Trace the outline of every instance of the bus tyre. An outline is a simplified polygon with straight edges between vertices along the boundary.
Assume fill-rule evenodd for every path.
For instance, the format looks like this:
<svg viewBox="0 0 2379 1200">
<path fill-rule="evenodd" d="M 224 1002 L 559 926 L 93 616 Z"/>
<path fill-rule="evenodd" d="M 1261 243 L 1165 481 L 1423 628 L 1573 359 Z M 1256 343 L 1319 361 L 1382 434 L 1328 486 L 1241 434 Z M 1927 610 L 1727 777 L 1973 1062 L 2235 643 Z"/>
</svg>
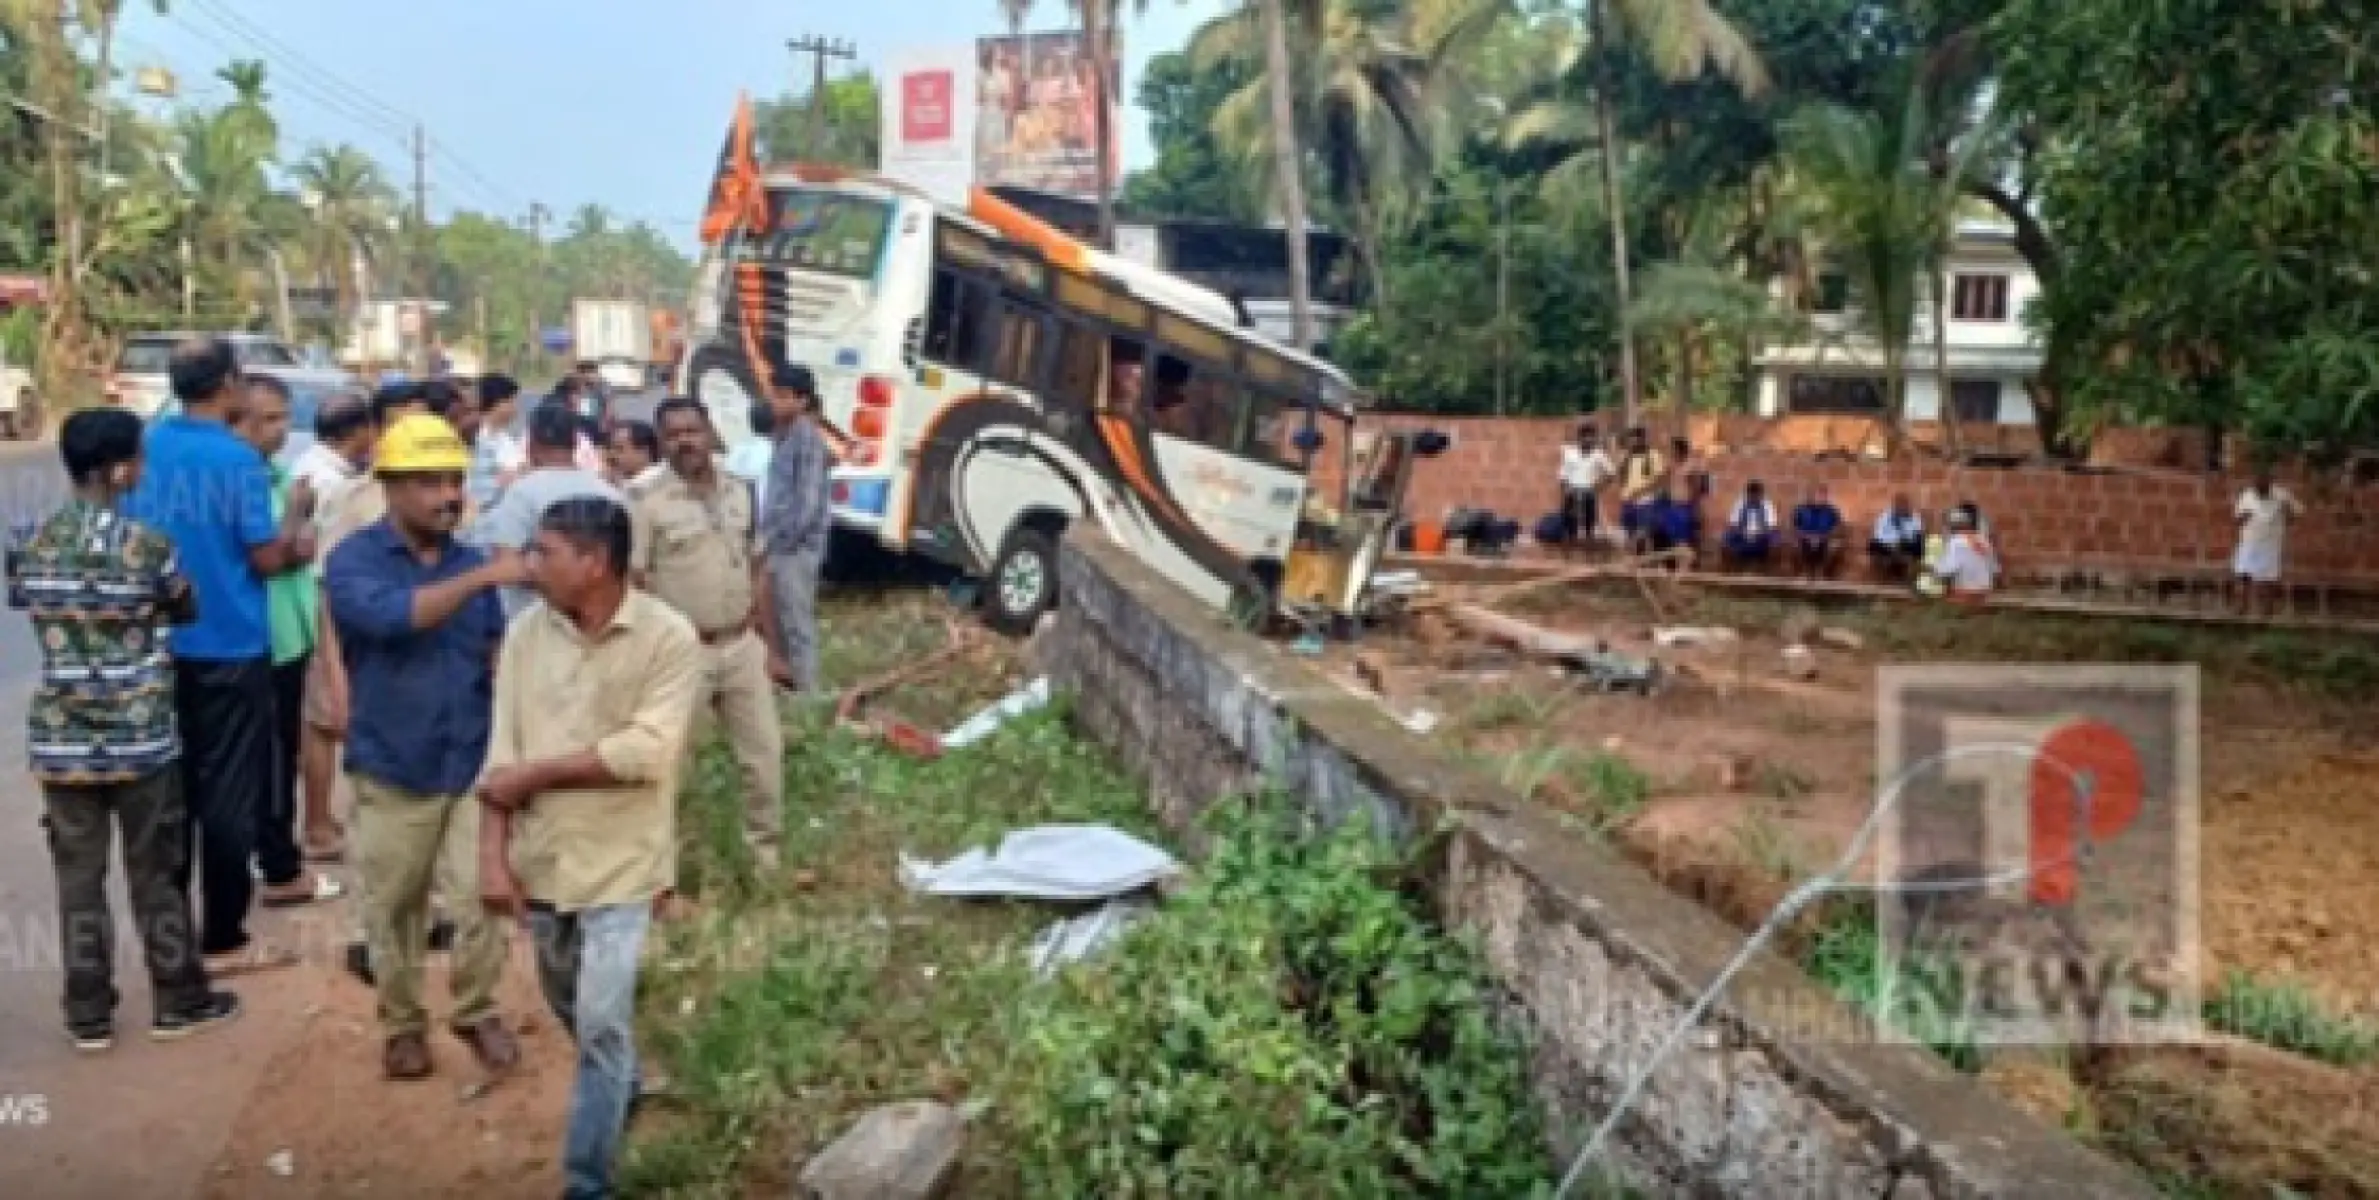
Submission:
<svg viewBox="0 0 2379 1200">
<path fill-rule="evenodd" d="M 1055 605 L 1057 589 L 1057 544 L 1049 533 L 1027 526 L 1020 526 L 1011 531 L 990 568 L 985 595 L 985 623 L 1010 636 L 1030 635 L 1041 617 Z"/>
</svg>

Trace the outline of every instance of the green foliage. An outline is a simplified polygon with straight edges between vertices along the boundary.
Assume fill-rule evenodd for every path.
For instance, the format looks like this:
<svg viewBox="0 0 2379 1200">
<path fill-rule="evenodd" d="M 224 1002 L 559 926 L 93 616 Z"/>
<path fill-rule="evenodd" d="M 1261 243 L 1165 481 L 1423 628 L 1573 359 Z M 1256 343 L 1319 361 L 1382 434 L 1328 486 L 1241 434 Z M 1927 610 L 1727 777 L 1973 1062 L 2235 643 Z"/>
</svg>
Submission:
<svg viewBox="0 0 2379 1200">
<path fill-rule="evenodd" d="M 1957 1012 L 1958 991 L 1950 965 L 1917 952 L 1900 960 L 1896 973 L 1883 944 L 1872 904 L 1837 903 L 1817 930 L 1803 959 L 1803 967 L 1811 976 L 1866 1016 L 1917 1040 L 1959 1070 L 1973 1072 L 1981 1067 L 1981 1052 L 1971 1027 Z"/>
<path fill-rule="evenodd" d="M 811 96 L 806 92 L 755 102 L 753 126 L 758 156 L 765 162 L 813 162 L 873 169 L 879 165 L 881 150 L 880 88 L 872 73 L 865 71 L 827 81 L 822 118 L 813 115 Z"/>
<path fill-rule="evenodd" d="M 1244 163 L 1220 151 L 1211 129 L 1216 109 L 1254 75 L 1251 66 L 1234 58 L 1204 70 L 1195 69 L 1187 53 L 1173 52 L 1152 56 L 1144 70 L 1137 98 L 1148 119 L 1150 136 L 1158 157 L 1153 165 L 1130 174 L 1123 182 L 1118 205 L 1136 215 L 1164 218 L 1190 218 L 1250 222 L 1262 219 L 1261 192 Z"/>
<path fill-rule="evenodd" d="M 2065 267 L 2036 316 L 2067 339 L 2090 373 L 2077 382 L 2073 403 L 2092 419 L 2146 419 L 2236 429 L 2273 445 L 2351 444 L 2379 436 L 2379 226 L 2379 125 L 2364 64 L 2379 52 L 2379 26 L 2360 5 L 2293 6 L 2284 20 L 2268 6 L 2189 0 L 2144 5 L 2112 0 L 2009 0 L 1989 25 L 2003 94 L 2037 129 L 2043 218 L 2052 229 Z"/>
<path fill-rule="evenodd" d="M 2226 972 L 2205 1004 L 2205 1020 L 2216 1029 L 2339 1066 L 2353 1067 L 2379 1059 L 2379 1024 L 2334 1013 L 2310 991 L 2295 981 L 2266 979 L 2235 969 Z"/>
<path fill-rule="evenodd" d="M 1027 1195 L 1278 1195 L 1525 1196 L 1549 1191 L 1540 1120 L 1529 1099 L 1520 1048 L 1495 1025 L 1471 955 L 1435 933 L 1386 882 L 1403 864 L 1363 829 L 1295 830 L 1276 804 L 1228 805 L 1211 825 L 1215 839 L 1194 883 L 1112 950 L 1026 998 L 1013 1023 L 1014 1054 L 993 1108 L 1016 1132 L 1014 1151 Z"/>
</svg>

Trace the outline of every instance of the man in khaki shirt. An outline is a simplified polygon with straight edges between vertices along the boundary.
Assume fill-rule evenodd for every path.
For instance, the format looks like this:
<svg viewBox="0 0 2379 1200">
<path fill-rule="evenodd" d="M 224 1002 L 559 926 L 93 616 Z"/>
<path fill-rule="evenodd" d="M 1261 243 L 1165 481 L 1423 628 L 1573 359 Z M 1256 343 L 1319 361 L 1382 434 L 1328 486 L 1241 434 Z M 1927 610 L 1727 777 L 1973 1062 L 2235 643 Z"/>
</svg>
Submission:
<svg viewBox="0 0 2379 1200">
<path fill-rule="evenodd" d="M 512 621 L 498 662 L 489 754 L 478 791 L 485 808 L 481 865 L 482 898 L 492 910 L 527 909 L 544 997 L 580 1049 L 563 1156 L 567 1196 L 612 1196 L 613 1165 L 640 1078 L 633 1032 L 638 965 L 654 902 L 674 884 L 675 790 L 681 756 L 703 680 L 702 645 L 691 624 L 673 608 L 627 584 L 634 524 L 626 508 L 604 497 L 570 497 L 546 507 L 525 555 L 532 582 L 545 599 Z"/>
<path fill-rule="evenodd" d="M 774 653 L 773 606 L 767 603 L 766 579 L 754 550 L 756 513 L 751 487 L 720 472 L 711 452 L 714 436 L 705 410 L 693 399 L 671 398 L 656 409 L 656 423 L 667 460 L 665 469 L 637 491 L 632 502 L 636 526 L 631 574 L 633 581 L 676 609 L 692 623 L 703 645 L 703 675 L 696 716 L 716 716 L 745 781 L 745 838 L 764 870 L 777 867 L 783 816 L 783 734 L 772 675 L 783 675 Z"/>
</svg>

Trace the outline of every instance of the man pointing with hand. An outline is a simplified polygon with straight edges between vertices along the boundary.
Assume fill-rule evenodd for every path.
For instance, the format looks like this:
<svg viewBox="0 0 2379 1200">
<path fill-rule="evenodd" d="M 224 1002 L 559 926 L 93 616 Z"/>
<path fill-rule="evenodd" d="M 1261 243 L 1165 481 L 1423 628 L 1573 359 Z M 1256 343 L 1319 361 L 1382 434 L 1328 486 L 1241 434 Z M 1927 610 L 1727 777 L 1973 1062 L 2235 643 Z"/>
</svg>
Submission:
<svg viewBox="0 0 2379 1200">
<path fill-rule="evenodd" d="M 464 481 L 471 457 L 456 431 L 442 419 L 421 413 L 394 420 L 383 436 L 373 467 L 386 495 L 387 516 L 344 539 L 330 557 L 323 584 L 350 686 L 347 762 L 356 796 L 356 851 L 384 1045 L 383 1070 L 389 1079 L 420 1079 L 433 1070 L 420 991 L 433 881 L 450 898 L 477 896 L 480 807 L 470 796 L 489 744 L 495 659 L 505 627 L 496 589 L 524 581 L 519 559 L 496 561 L 452 536 L 464 513 Z M 476 905 L 457 902 L 451 968 L 454 1007 L 447 1024 L 491 1073 L 516 1064 L 519 1048 L 496 1012 L 495 996 L 505 952 L 502 929 Z"/>
</svg>

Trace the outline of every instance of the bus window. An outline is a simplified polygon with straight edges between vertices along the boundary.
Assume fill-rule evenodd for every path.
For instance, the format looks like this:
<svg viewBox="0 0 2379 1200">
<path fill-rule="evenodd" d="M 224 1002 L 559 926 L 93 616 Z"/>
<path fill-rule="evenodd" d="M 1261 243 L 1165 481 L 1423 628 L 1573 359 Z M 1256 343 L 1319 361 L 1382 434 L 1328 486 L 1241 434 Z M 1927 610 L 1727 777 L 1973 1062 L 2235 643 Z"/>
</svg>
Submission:
<svg viewBox="0 0 2379 1200">
<path fill-rule="evenodd" d="M 1299 470 L 1299 456 L 1290 441 L 1304 421 L 1304 404 L 1280 391 L 1251 384 L 1248 389 L 1237 450 L 1243 455 L 1290 470 Z"/>
<path fill-rule="evenodd" d="M 1019 305 L 1010 303 L 1000 305 L 996 350 L 986 374 L 1001 381 L 1029 391 L 1040 391 L 1042 351 L 1047 341 L 1044 332 L 1046 323 L 1041 315 Z"/>
<path fill-rule="evenodd" d="M 985 288 L 944 271 L 934 272 L 922 353 L 926 359 L 967 370 L 981 371 L 987 340 L 984 335 Z"/>
<path fill-rule="evenodd" d="M 1110 337 L 1109 342 L 1107 390 L 1101 406 L 1105 412 L 1135 421 L 1144 420 L 1143 400 L 1146 390 L 1144 349 L 1137 341 L 1120 337 Z"/>
<path fill-rule="evenodd" d="M 1149 408 L 1151 425 L 1156 431 L 1227 451 L 1231 448 L 1235 411 L 1232 382 L 1228 376 L 1194 367 L 1190 361 L 1168 354 L 1157 356 Z"/>
<path fill-rule="evenodd" d="M 1100 403 L 1100 379 L 1105 361 L 1106 337 L 1084 325 L 1069 321 L 1060 321 L 1061 332 L 1050 392 L 1052 399 L 1087 409 L 1095 407 Z"/>
</svg>

